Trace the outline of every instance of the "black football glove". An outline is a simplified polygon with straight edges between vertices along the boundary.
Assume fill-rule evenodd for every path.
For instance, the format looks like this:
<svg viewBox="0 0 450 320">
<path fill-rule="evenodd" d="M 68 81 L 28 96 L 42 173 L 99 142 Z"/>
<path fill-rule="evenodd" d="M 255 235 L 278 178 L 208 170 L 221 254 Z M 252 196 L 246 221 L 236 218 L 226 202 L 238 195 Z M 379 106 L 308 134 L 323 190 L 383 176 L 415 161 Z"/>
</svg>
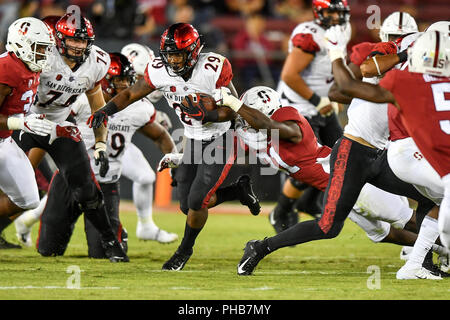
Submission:
<svg viewBox="0 0 450 320">
<path fill-rule="evenodd" d="M 95 145 L 94 157 L 96 166 L 100 165 L 100 168 L 99 173 L 101 177 L 105 177 L 109 169 L 109 160 L 106 151 L 106 144 L 103 142 L 97 142 Z"/>
<path fill-rule="evenodd" d="M 203 121 L 207 113 L 207 111 L 204 107 L 202 101 L 194 102 L 193 99 L 193 95 L 188 95 L 183 101 L 181 104 L 181 108 L 184 113 L 188 115 L 192 118 L 199 121 Z"/>
</svg>

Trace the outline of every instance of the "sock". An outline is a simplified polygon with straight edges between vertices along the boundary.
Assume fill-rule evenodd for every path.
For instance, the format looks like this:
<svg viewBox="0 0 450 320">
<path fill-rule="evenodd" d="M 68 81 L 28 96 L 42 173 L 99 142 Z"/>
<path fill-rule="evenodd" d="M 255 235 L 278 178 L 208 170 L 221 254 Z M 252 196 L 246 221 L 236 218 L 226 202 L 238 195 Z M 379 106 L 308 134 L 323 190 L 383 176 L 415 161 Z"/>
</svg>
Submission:
<svg viewBox="0 0 450 320">
<path fill-rule="evenodd" d="M 237 200 L 239 198 L 238 195 L 238 189 L 237 184 L 233 184 L 226 187 L 220 188 L 216 191 L 216 196 L 217 198 L 215 206 L 216 206 L 224 202 L 229 201 Z"/>
<path fill-rule="evenodd" d="M 142 184 L 134 182 L 132 187 L 133 197 L 133 201 L 135 205 L 137 212 L 139 222 L 152 226 L 157 227 L 153 220 L 152 214 L 153 210 L 152 206 L 153 202 L 153 184 L 151 183 L 146 184 Z"/>
<path fill-rule="evenodd" d="M 2 233 L 12 222 L 12 221 L 9 217 L 5 216 L 1 216 L 0 219 L 0 233 Z"/>
<path fill-rule="evenodd" d="M 39 205 L 37 208 L 30 210 L 25 211 L 22 215 L 18 217 L 26 227 L 31 228 L 40 218 L 45 208 L 47 201 L 47 195 L 45 195 L 40 201 Z"/>
<path fill-rule="evenodd" d="M 443 177 L 442 180 L 444 183 L 444 196 L 440 207 L 439 214 L 438 223 L 440 238 L 441 243 L 447 248 L 450 249 L 450 174 Z"/>
<path fill-rule="evenodd" d="M 421 267 L 424 261 L 426 256 L 432 247 L 439 235 L 437 220 L 426 216 L 423 221 L 417 238 L 412 251 L 410 255 L 408 260 L 405 265 L 407 265 L 412 268 Z"/>
<path fill-rule="evenodd" d="M 282 193 L 281 193 L 278 199 L 277 205 L 274 209 L 274 216 L 278 218 L 285 217 L 290 210 L 292 210 L 293 205 L 296 200 L 297 199 L 287 197 L 287 196 Z"/>
<path fill-rule="evenodd" d="M 178 248 L 179 252 L 187 254 L 191 254 L 192 253 L 192 249 L 195 243 L 195 241 L 197 237 L 203 228 L 198 228 L 198 229 L 190 227 L 186 222 L 184 236 L 180 245 Z"/>
</svg>

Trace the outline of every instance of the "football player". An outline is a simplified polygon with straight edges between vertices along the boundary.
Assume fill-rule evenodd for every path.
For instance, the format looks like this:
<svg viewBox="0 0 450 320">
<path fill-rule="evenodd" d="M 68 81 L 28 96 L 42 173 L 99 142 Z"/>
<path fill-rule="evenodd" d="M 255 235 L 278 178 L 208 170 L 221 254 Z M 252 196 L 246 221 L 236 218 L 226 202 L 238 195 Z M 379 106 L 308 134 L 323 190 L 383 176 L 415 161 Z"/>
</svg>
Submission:
<svg viewBox="0 0 450 320">
<path fill-rule="evenodd" d="M 11 223 L 13 216 L 19 214 L 25 210 L 35 208 L 39 203 L 39 195 L 34 172 L 27 157 L 11 137 L 13 130 L 22 130 L 23 134 L 29 132 L 47 139 L 54 126 L 52 122 L 46 119 L 44 115 L 29 114 L 30 108 L 35 98 L 39 82 L 40 73 L 48 66 L 49 53 L 55 41 L 50 29 L 40 20 L 31 17 L 27 17 L 16 20 L 9 26 L 6 47 L 7 51 L 0 56 L 0 145 L 2 157 L 0 163 L 1 167 L 0 182 L 0 188 L 3 193 L 0 197 L 0 226 L 2 230 Z M 16 248 L 18 247 L 8 243 L 1 237 L 0 248 Z"/>
<path fill-rule="evenodd" d="M 168 103 L 173 108 L 183 125 L 186 142 L 183 153 L 173 153 L 165 156 L 160 163 L 160 170 L 179 164 L 175 176 L 181 211 L 187 215 L 184 236 L 179 247 L 171 258 L 163 264 L 162 270 L 181 270 L 192 255 L 195 241 L 208 219 L 208 208 L 226 201 L 239 199 L 242 203 L 248 206 L 253 214 L 258 214 L 260 210 L 259 202 L 252 190 L 249 176 L 241 176 L 235 184 L 219 189 L 230 170 L 235 158 L 234 148 L 227 147 L 227 134 L 236 115 L 233 111 L 226 107 L 218 108 L 199 115 L 196 109 L 189 114 L 182 109 L 182 103 L 186 96 L 200 91 L 211 95 L 215 89 L 223 86 L 228 87 L 237 95 L 231 80 L 233 76 L 231 65 L 228 59 L 216 53 L 200 53 L 203 46 L 199 33 L 192 25 L 184 23 L 175 23 L 163 32 L 160 43 L 160 56 L 147 65 L 144 79 L 138 80 L 136 84 L 118 94 L 88 120 L 94 129 L 106 122 L 109 116 L 125 108 L 133 102 L 146 96 L 156 90 L 162 91 Z M 204 159 L 203 154 L 209 152 L 214 163 L 207 164 L 211 159 Z"/>
<path fill-rule="evenodd" d="M 29 150 L 35 147 L 41 148 L 48 152 L 58 168 L 61 175 L 61 180 L 69 186 L 71 193 L 80 205 L 82 211 L 101 233 L 106 252 L 111 262 L 129 261 L 113 231 L 105 209 L 102 193 L 92 173 L 88 156 L 78 128 L 71 122 L 66 121 L 70 114 L 70 107 L 82 93 L 86 93 L 93 112 L 105 104 L 100 82 L 107 72 L 110 63 L 109 54 L 93 44 L 95 37 L 91 22 L 82 16 L 75 13 L 67 13 L 55 24 L 56 36 L 56 45 L 53 49 L 49 58 L 50 68 L 41 74 L 37 98 L 34 104 L 31 108 L 31 112 L 38 114 L 45 114 L 48 119 L 59 124 L 53 131 L 51 137 L 42 137 L 29 133 L 24 133 L 20 138 L 23 150 Z M 52 239 L 53 235 L 61 234 L 59 221 L 42 221 L 46 228 L 40 228 L 38 250 L 44 256 L 58 255 L 64 253 L 61 247 L 52 247 L 52 243 L 58 243 L 62 239 Z M 95 130 L 96 139 L 94 156 L 97 164 L 101 166 L 104 171 L 107 166 L 106 145 L 106 127 Z M 66 226 L 71 225 L 68 220 Z"/>
<path fill-rule="evenodd" d="M 398 108 L 400 117 L 408 134 L 412 137 L 420 152 L 440 176 L 444 187 L 444 194 L 439 211 L 435 208 L 424 220 L 419 236 L 423 232 L 424 243 L 434 242 L 439 236 L 442 243 L 447 247 L 449 246 L 448 233 L 448 196 L 449 184 L 447 180 L 449 172 L 447 164 L 449 155 L 448 135 L 450 131 L 445 129 L 448 123 L 445 105 L 445 93 L 449 91 L 449 78 L 450 74 L 449 61 L 450 40 L 447 33 L 441 33 L 437 31 L 431 31 L 423 34 L 415 41 L 413 47 L 407 50 L 409 70 L 402 70 L 394 69 L 387 73 L 378 86 L 352 81 L 340 58 L 341 44 L 330 48 L 330 55 L 334 55 L 333 71 L 342 90 L 351 95 L 375 102 L 389 102 Z M 397 272 L 397 278 L 402 279 L 420 278 L 420 259 L 410 260 Z M 329 35 L 334 39 L 340 37 L 341 31 L 336 29 L 334 34 Z M 432 121 L 422 121 L 426 117 Z M 435 220 L 439 213 L 439 221 Z M 412 252 L 420 249 L 415 247 Z M 414 105 L 414 111 L 410 109 Z M 350 84 L 353 89 L 348 88 Z M 409 90 L 414 87 L 414 91 Z"/>
<path fill-rule="evenodd" d="M 136 230 L 136 235 L 138 239 L 145 240 L 153 240 L 162 243 L 169 243 L 175 241 L 178 237 L 175 233 L 171 233 L 161 229 L 155 224 L 152 217 L 153 207 L 153 186 L 155 181 L 156 175 L 143 154 L 136 145 L 131 142 L 124 151 L 122 170 L 122 175 L 133 181 L 132 189 L 133 201 L 137 210 L 138 220 Z M 121 53 L 125 55 L 132 64 L 137 76 L 137 80 L 144 78 L 147 65 L 153 61 L 155 57 L 153 50 L 144 45 L 136 43 L 130 43 L 122 48 Z M 164 126 L 166 130 L 170 130 L 172 125 L 167 115 L 163 111 L 156 110 L 156 116 L 155 121 Z M 154 91 L 146 97 L 153 103 L 159 101 L 162 97 L 162 91 Z"/>
<path fill-rule="evenodd" d="M 281 94 L 283 105 L 289 105 L 295 108 L 307 119 L 320 143 L 331 148 L 337 140 L 341 137 L 343 132 L 337 117 L 339 107 L 336 102 L 331 102 L 328 96 L 328 92 L 333 82 L 333 78 L 330 61 L 326 51 L 324 35 L 326 30 L 333 25 L 341 25 L 349 21 L 350 15 L 350 9 L 346 0 L 313 0 L 312 5 L 314 21 L 304 22 L 297 25 L 291 34 L 289 42 L 289 52 L 282 69 L 277 91 Z M 312 215 L 320 215 L 321 209 L 318 203 L 321 199 L 321 194 L 318 190 L 289 177 L 284 184 L 282 192 L 278 198 L 277 205 L 270 214 L 269 219 L 280 223 L 273 227 L 278 230 L 283 230 L 297 223 L 298 217 L 296 210 L 304 211 Z"/>
</svg>

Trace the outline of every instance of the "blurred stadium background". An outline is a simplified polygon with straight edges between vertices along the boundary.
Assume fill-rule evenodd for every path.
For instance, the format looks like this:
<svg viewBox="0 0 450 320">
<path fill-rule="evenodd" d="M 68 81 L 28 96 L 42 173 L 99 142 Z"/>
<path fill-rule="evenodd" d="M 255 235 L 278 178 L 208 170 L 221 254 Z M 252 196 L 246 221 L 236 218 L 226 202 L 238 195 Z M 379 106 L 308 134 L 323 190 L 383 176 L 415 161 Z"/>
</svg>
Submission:
<svg viewBox="0 0 450 320">
<path fill-rule="evenodd" d="M 313 19 L 310 0 L 116 0 L 0 0 L 0 47 L 4 52 L 4 44 L 9 24 L 19 17 L 30 16 L 41 18 L 50 15 L 63 15 L 69 5 L 78 5 L 83 13 L 93 23 L 96 36 L 95 44 L 107 51 L 119 51 L 125 45 L 131 42 L 137 42 L 148 45 L 158 56 L 159 38 L 164 29 L 169 25 L 176 22 L 188 22 L 194 25 L 204 37 L 205 43 L 204 51 L 213 51 L 222 54 L 230 59 L 235 77 L 233 82 L 239 93 L 255 85 L 265 85 L 275 88 L 277 84 L 282 65 L 287 52 L 287 42 L 294 27 L 299 23 Z M 367 12 L 369 5 L 378 5 L 381 10 L 381 21 L 391 13 L 398 10 L 405 11 L 415 17 L 421 32 L 434 21 L 447 20 L 450 15 L 449 0 L 349 0 L 353 37 L 349 46 L 364 41 L 378 41 L 378 29 L 367 29 L 366 22 L 372 12 Z M 249 173 L 256 184 L 255 191 L 262 201 L 276 201 L 284 175 L 260 176 L 258 166 L 236 165 L 230 172 L 224 186 L 244 172 Z M 133 138 L 136 144 L 142 150 L 155 170 L 162 155 L 152 142 L 137 134 Z M 175 129 L 182 127 L 176 116 L 163 99 L 156 104 L 157 108 L 167 113 L 171 119 Z M 122 177 L 121 184 L 122 199 L 131 199 L 131 182 Z M 172 199 L 177 200 L 173 189 L 155 189 L 159 192 L 172 194 Z M 346 120 L 344 111 L 340 115 L 341 124 L 345 126 Z M 156 198 L 156 206 L 163 204 Z"/>
</svg>

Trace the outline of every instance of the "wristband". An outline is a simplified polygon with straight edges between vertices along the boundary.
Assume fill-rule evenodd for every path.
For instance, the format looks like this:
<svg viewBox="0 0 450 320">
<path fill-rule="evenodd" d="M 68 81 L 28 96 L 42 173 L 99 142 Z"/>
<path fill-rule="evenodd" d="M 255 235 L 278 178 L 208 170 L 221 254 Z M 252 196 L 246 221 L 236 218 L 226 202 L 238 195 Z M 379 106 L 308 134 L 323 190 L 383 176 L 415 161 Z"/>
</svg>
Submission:
<svg viewBox="0 0 450 320">
<path fill-rule="evenodd" d="M 397 54 L 399 58 L 399 62 L 402 63 L 407 61 L 408 57 L 407 50 L 405 50 Z"/>
<path fill-rule="evenodd" d="M 379 66 L 375 56 L 372 57 L 372 58 L 374 62 L 379 76 L 381 76 L 381 74 Z"/>
<path fill-rule="evenodd" d="M 321 100 L 321 97 L 316 94 L 317 93 L 313 93 L 313 95 L 308 100 L 309 102 L 315 106 L 318 106 Z"/>
<path fill-rule="evenodd" d="M 102 108 L 98 111 L 102 111 L 104 112 L 109 116 L 118 112 L 119 110 L 116 104 L 112 101 L 110 101 Z"/>
<path fill-rule="evenodd" d="M 24 119 L 22 118 L 12 117 L 8 117 L 7 122 L 7 126 L 9 130 L 22 130 L 24 126 Z"/>
<path fill-rule="evenodd" d="M 236 112 L 238 112 L 241 107 L 242 107 L 243 103 L 244 102 L 235 97 L 230 94 L 231 95 L 225 95 L 223 99 L 223 104 L 229 107 Z"/>
<path fill-rule="evenodd" d="M 102 141 L 99 141 L 95 143 L 95 151 L 99 152 L 102 151 L 106 152 L 107 147 L 106 143 Z"/>
</svg>

